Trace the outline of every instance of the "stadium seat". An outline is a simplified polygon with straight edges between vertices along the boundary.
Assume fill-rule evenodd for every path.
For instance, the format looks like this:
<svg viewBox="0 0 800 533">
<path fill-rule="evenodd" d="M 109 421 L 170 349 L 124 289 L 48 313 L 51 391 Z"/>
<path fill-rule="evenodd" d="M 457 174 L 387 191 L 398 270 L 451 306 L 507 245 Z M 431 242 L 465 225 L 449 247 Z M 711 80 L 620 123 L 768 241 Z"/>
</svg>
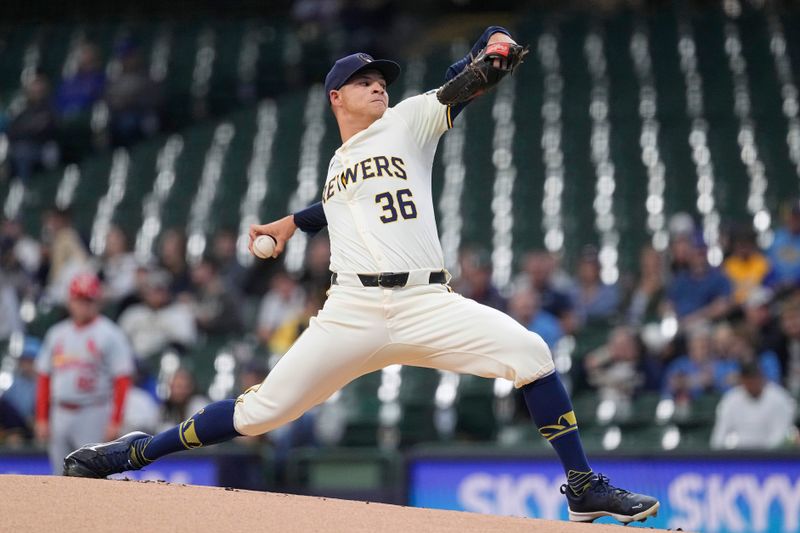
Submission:
<svg viewBox="0 0 800 533">
<path fill-rule="evenodd" d="M 486 441 L 494 439 L 497 433 L 498 426 L 494 410 L 494 380 L 468 375 L 461 375 L 457 391 L 457 399 L 455 407 L 456 413 L 456 422 L 455 431 L 456 437 L 468 440 Z"/>
<path fill-rule="evenodd" d="M 435 399 L 436 392 L 440 379 L 439 372 L 435 370 L 408 366 L 403 366 L 401 372 L 401 381 L 398 399 L 401 411 L 401 415 L 398 424 L 401 447 L 439 439 L 434 419 L 436 410 Z"/>
<path fill-rule="evenodd" d="M 579 429 L 588 428 L 597 425 L 597 413 L 598 397 L 592 392 L 583 392 L 572 397 L 573 408 L 577 418 Z"/>
<path fill-rule="evenodd" d="M 378 398 L 377 391 L 381 381 L 381 372 L 373 372 L 355 380 L 341 390 L 340 401 L 345 408 L 346 415 L 343 435 L 340 442 L 341 446 L 377 446 L 379 437 L 380 417 L 381 403 Z"/>
<path fill-rule="evenodd" d="M 119 225 L 131 236 L 135 235 L 142 223 L 142 211 L 144 198 L 151 190 L 157 174 L 157 158 L 166 141 L 166 136 L 160 136 L 138 144 L 131 149 L 129 171 L 126 193 L 117 208 L 114 221 Z"/>
</svg>

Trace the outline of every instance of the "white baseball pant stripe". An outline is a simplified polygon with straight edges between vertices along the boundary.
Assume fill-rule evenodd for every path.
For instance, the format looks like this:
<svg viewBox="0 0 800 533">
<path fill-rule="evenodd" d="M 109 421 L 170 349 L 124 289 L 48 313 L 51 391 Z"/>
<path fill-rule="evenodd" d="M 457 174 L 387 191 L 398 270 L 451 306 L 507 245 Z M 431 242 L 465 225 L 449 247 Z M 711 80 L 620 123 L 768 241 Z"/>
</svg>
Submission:
<svg viewBox="0 0 800 533">
<path fill-rule="evenodd" d="M 390 289 L 333 285 L 323 308 L 291 348 L 279 361 L 260 386 L 240 396 L 235 406 L 234 425 L 237 431 L 245 435 L 259 435 L 294 420 L 354 379 L 393 364 L 400 364 L 466 373 L 489 378 L 501 377 L 512 381 L 517 388 L 553 372 L 554 367 L 550 351 L 543 340 L 507 315 L 451 292 L 446 285 L 432 284 Z"/>
</svg>

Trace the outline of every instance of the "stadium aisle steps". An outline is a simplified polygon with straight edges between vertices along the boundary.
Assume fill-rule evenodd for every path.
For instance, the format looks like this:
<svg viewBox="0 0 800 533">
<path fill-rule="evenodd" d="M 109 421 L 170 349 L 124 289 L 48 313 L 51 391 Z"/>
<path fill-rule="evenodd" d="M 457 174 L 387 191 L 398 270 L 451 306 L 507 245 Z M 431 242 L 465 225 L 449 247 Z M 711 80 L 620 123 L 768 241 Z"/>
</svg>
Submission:
<svg viewBox="0 0 800 533">
<path fill-rule="evenodd" d="M 595 215 L 592 205 L 595 197 L 596 174 L 592 164 L 590 143 L 592 124 L 589 114 L 590 94 L 592 84 L 584 52 L 584 46 L 589 22 L 583 15 L 561 22 L 558 29 L 558 44 L 564 87 L 562 103 L 563 115 L 562 147 L 564 154 L 565 170 L 564 174 L 565 188 L 562 198 L 563 221 L 565 234 L 564 245 L 565 263 L 570 266 L 584 244 L 596 244 Z"/>
<path fill-rule="evenodd" d="M 649 42 L 657 93 L 658 119 L 661 125 L 659 136 L 659 145 L 666 172 L 665 207 L 667 214 L 683 211 L 696 214 L 696 173 L 692 160 L 688 139 L 690 126 L 686 110 L 686 90 L 678 52 L 677 22 L 673 12 L 663 9 L 647 20 L 650 37 Z"/>
<path fill-rule="evenodd" d="M 609 118 L 611 125 L 610 151 L 615 170 L 614 212 L 618 231 L 623 237 L 619 244 L 619 268 L 622 273 L 634 271 L 638 264 L 639 249 L 648 240 L 647 227 L 641 222 L 647 219 L 646 203 L 648 178 L 641 156 L 640 138 L 642 125 L 638 110 L 639 102 L 639 87 L 630 52 L 633 18 L 629 12 L 608 20 L 604 27 L 605 54 L 608 62 L 609 92 Z"/>
<path fill-rule="evenodd" d="M 746 213 L 746 203 L 749 179 L 740 157 L 741 150 L 737 141 L 739 122 L 734 113 L 733 82 L 725 47 L 724 19 L 722 13 L 712 12 L 693 17 L 691 21 L 695 41 L 699 43 L 696 50 L 699 70 L 703 79 L 703 101 L 705 117 L 709 124 L 708 135 L 708 146 L 714 168 L 715 182 L 714 195 L 721 217 L 731 220 L 741 219 Z"/>
<path fill-rule="evenodd" d="M 774 57 L 770 51 L 770 35 L 764 14 L 760 11 L 747 11 L 738 20 L 740 35 L 743 47 L 742 53 L 747 63 L 748 80 L 751 91 L 752 112 L 755 123 L 757 150 L 766 168 L 766 173 L 769 180 L 766 196 L 770 205 L 777 206 L 784 200 L 797 195 L 798 191 L 795 168 L 790 159 L 786 140 L 787 132 L 787 121 L 782 109 L 781 87 L 776 70 Z"/>
<path fill-rule="evenodd" d="M 239 221 L 239 208 L 241 199 L 247 188 L 247 172 L 253 150 L 253 142 L 256 132 L 256 116 L 251 107 L 228 116 L 228 121 L 235 127 L 235 134 L 226 155 L 222 170 L 223 176 L 211 212 L 214 216 L 209 225 L 209 233 L 213 234 L 215 230 L 223 227 L 237 229 Z"/>
<path fill-rule="evenodd" d="M 129 176 L 127 182 L 128 189 L 122 201 L 118 206 L 114 222 L 121 226 L 132 237 L 142 224 L 142 203 L 144 198 L 152 189 L 153 183 L 157 175 L 157 157 L 167 140 L 165 136 L 160 137 L 146 141 L 135 146 L 130 152 Z"/>
<path fill-rule="evenodd" d="M 516 259 L 524 252 L 534 248 L 543 248 L 542 211 L 543 189 L 545 179 L 542 144 L 542 106 L 544 94 L 544 76 L 536 49 L 542 30 L 541 24 L 531 23 L 526 26 L 520 41 L 530 44 L 531 50 L 523 66 L 515 72 L 516 82 L 515 112 L 514 119 L 516 127 L 513 150 L 513 159 L 517 172 L 513 194 L 513 246 Z"/>
<path fill-rule="evenodd" d="M 207 151 L 211 144 L 216 124 L 205 124 L 188 130 L 184 133 L 184 148 L 175 165 L 175 182 L 173 188 L 162 209 L 162 229 L 174 227 L 184 228 L 187 222 L 190 207 L 200 181 Z"/>
</svg>

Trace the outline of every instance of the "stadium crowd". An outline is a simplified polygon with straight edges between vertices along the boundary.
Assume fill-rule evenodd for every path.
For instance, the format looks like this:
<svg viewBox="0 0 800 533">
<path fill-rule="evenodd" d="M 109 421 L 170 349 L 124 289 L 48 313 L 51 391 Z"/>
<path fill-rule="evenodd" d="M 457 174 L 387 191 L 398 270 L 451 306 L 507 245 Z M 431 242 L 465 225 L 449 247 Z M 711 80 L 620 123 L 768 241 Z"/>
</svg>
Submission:
<svg viewBox="0 0 800 533">
<path fill-rule="evenodd" d="M 56 168 L 62 163 L 79 162 L 90 151 L 102 152 L 110 147 L 129 147 L 162 131 L 178 131 L 186 120 L 169 100 L 165 77 L 168 66 L 154 59 L 154 52 L 129 29 L 120 30 L 106 52 L 85 33 L 77 42 L 71 42 L 59 77 L 49 77 L 43 69 L 32 65 L 22 69 L 19 89 L 10 95 L 0 94 L 0 140 L 0 154 L 7 151 L 7 157 L 0 157 L 0 184 L 18 179 L 27 184 L 38 170 Z M 417 26 L 409 21 L 408 14 L 390 1 L 337 3 L 317 0 L 304 0 L 270 7 L 293 29 L 299 43 L 313 47 L 326 35 L 334 34 L 344 48 L 373 50 L 376 55 L 389 54 L 413 36 Z M 323 77 L 329 67 L 324 54 L 306 59 L 307 70 L 300 63 L 300 54 L 287 54 L 287 62 L 280 75 L 288 88 L 304 86 Z M 255 87 L 253 80 L 239 79 L 227 98 L 236 104 L 249 103 L 266 94 L 282 90 L 275 87 Z M 180 99 L 192 102 L 189 114 L 192 120 L 201 120 L 223 109 L 209 109 L 207 89 L 196 91 L 203 96 L 182 94 Z M 4 44 L 0 38 L 0 51 Z"/>
<path fill-rule="evenodd" d="M 51 80 L 38 69 L 23 73 L 19 95 L 6 106 L 0 105 L 0 134 L 4 133 L 8 143 L 8 159 L 0 177 L 15 177 L 26 183 L 37 170 L 55 168 L 61 161 L 78 161 L 87 145 L 100 149 L 109 146 L 129 146 L 156 133 L 160 127 L 161 96 L 159 86 L 146 67 L 141 47 L 134 38 L 125 38 L 117 41 L 107 66 L 103 62 L 98 47 L 88 40 L 73 48 L 60 80 Z M 91 138 L 84 144 L 83 130 L 90 132 Z"/>
<path fill-rule="evenodd" d="M 800 201 L 787 205 L 783 224 L 775 230 L 771 246 L 761 250 L 751 229 L 731 225 L 723 234 L 724 259 L 718 267 L 711 266 L 701 233 L 687 214 L 673 216 L 668 249 L 660 252 L 648 246 L 641 251 L 637 272 L 624 273 L 614 285 L 602 283 L 597 249 L 584 246 L 573 272 L 561 264 L 557 255 L 536 249 L 520 257 L 519 272 L 507 288 L 493 285 L 491 260 L 485 250 L 467 247 L 462 251 L 454 289 L 467 297 L 502 310 L 545 339 L 555 354 L 563 354 L 567 344 L 573 395 L 589 390 L 623 408 L 642 394 L 656 394 L 672 400 L 676 410 L 687 409 L 701 397 L 720 396 L 711 444 L 715 448 L 773 448 L 798 444 L 794 402 L 800 397 Z M 23 443 L 33 437 L 37 375 L 33 363 L 42 344 L 31 329 L 37 310 L 51 309 L 50 324 L 66 316 L 70 281 L 79 273 L 92 270 L 102 282 L 101 308 L 125 333 L 136 359 L 133 387 L 129 390 L 122 429 L 154 430 L 175 424 L 208 401 L 196 384 L 189 355 L 194 344 L 215 336 L 250 338 L 259 348 L 256 356 L 241 366 L 232 394 L 260 382 L 276 359 L 286 352 L 321 306 L 329 283 L 328 261 L 330 249 L 324 234 L 310 240 L 303 271 L 290 275 L 276 262 L 258 261 L 249 269 L 237 261 L 235 231 L 217 231 L 207 256 L 192 264 L 187 263 L 185 234 L 174 228 L 162 233 L 155 260 L 144 265 L 132 254 L 129 237 L 117 226 L 109 232 L 103 256 L 92 256 L 66 210 L 51 209 L 44 214 L 41 236 L 27 235 L 18 220 L 3 220 L 0 233 L 0 342 L 25 338 L 5 358 L 0 381 L 0 443 Z M 179 368 L 159 387 L 158 373 L 161 357 L 166 351 L 184 355 Z M 284 444 L 297 441 L 297 432 L 284 434 Z M 303 436 L 313 433 L 301 426 Z"/>
</svg>

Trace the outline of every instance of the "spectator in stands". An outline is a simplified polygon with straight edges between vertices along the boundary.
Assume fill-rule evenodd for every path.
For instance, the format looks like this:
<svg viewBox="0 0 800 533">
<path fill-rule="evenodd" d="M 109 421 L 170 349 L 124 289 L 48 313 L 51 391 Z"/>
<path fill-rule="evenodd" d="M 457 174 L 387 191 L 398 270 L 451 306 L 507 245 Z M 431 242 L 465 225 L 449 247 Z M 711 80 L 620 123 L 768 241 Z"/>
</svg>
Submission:
<svg viewBox="0 0 800 533">
<path fill-rule="evenodd" d="M 4 342 L 10 338 L 12 334 L 23 331 L 24 327 L 20 313 L 19 301 L 17 291 L 12 281 L 2 268 L 0 268 L 0 342 Z"/>
<path fill-rule="evenodd" d="M 115 46 L 115 58 L 119 65 L 119 70 L 108 79 L 105 98 L 110 114 L 110 126 L 111 142 L 113 146 L 129 146 L 144 138 L 152 135 L 159 130 L 158 108 L 159 104 L 159 91 L 157 86 L 150 78 L 146 69 L 139 45 L 130 38 L 125 38 Z"/>
<path fill-rule="evenodd" d="M 190 308 L 186 303 L 174 301 L 170 289 L 170 275 L 162 269 L 148 272 L 143 288 L 142 303 L 130 306 L 120 316 L 119 325 L 128 336 L 138 358 L 151 358 L 169 347 L 183 350 L 195 343 L 198 338 L 194 318 Z"/>
<path fill-rule="evenodd" d="M 752 341 L 744 331 L 734 331 L 730 348 L 732 357 L 736 364 L 736 373 L 738 374 L 743 366 L 752 363 L 758 364 L 764 377 L 769 380 L 777 383 L 781 383 L 781 369 L 778 357 L 772 350 L 757 351 Z M 734 383 L 728 383 L 729 386 Z"/>
<path fill-rule="evenodd" d="M 601 399 L 625 404 L 629 403 L 636 393 L 645 389 L 658 390 L 658 368 L 643 354 L 643 347 L 634 329 L 626 326 L 615 327 L 609 334 L 608 342 L 603 346 L 589 353 L 583 361 L 588 383 L 597 390 Z"/>
<path fill-rule="evenodd" d="M 767 283 L 774 289 L 779 292 L 793 289 L 800 280 L 800 200 L 794 199 L 784 210 L 784 217 L 785 225 L 776 230 L 774 239 L 768 251 L 768 256 L 772 269 L 767 279 Z"/>
<path fill-rule="evenodd" d="M 138 260 L 134 274 L 134 292 L 123 298 L 118 302 L 113 314 L 118 318 L 130 307 L 134 305 L 142 302 L 142 295 L 144 294 L 149 274 L 158 267 L 153 263 L 139 263 Z"/>
<path fill-rule="evenodd" d="M 742 366 L 741 377 L 741 384 L 728 391 L 722 398 L 717 407 L 716 420 L 710 443 L 713 449 L 773 449 L 785 444 L 791 439 L 796 439 L 797 430 L 793 425 L 796 403 L 781 386 L 766 380 L 758 364 L 752 362 Z"/>
<path fill-rule="evenodd" d="M 134 255 L 130 252 L 127 234 L 118 226 L 114 225 L 109 230 L 104 251 L 100 261 L 99 270 L 103 285 L 104 298 L 107 304 L 117 305 L 136 291 L 136 273 L 138 265 Z"/>
<path fill-rule="evenodd" d="M 576 320 L 579 325 L 584 325 L 588 323 L 609 323 L 616 315 L 619 305 L 619 297 L 616 285 L 610 285 L 602 282 L 600 275 L 600 266 L 597 249 L 592 246 L 585 246 L 582 251 L 577 268 L 576 285 L 572 297 L 575 307 Z"/>
<path fill-rule="evenodd" d="M 689 268 L 690 260 L 697 230 L 695 222 L 689 214 L 680 212 L 673 215 L 670 219 L 668 224 L 670 240 L 669 249 L 670 269 L 673 274 Z"/>
<path fill-rule="evenodd" d="M 50 83 L 44 75 L 38 73 L 24 84 L 24 104 L 12 115 L 6 131 L 9 143 L 9 159 L 12 165 L 12 175 L 17 176 L 23 183 L 27 182 L 39 167 L 53 168 L 58 164 L 60 156 L 56 138 L 57 116 L 50 102 Z"/>
<path fill-rule="evenodd" d="M 209 335 L 230 334 L 238 334 L 243 330 L 242 319 L 240 311 L 240 302 L 237 297 L 237 293 L 227 287 L 220 275 L 216 264 L 211 258 L 202 258 L 192 269 L 191 275 L 194 288 L 194 297 L 192 305 L 197 326 L 202 331 Z"/>
<path fill-rule="evenodd" d="M 552 351 L 563 335 L 559 321 L 555 316 L 540 308 L 539 296 L 532 289 L 523 287 L 512 294 L 508 306 L 508 314 L 528 329 L 538 334 L 546 342 Z"/>
<path fill-rule="evenodd" d="M 800 297 L 795 296 L 786 301 L 782 306 L 780 314 L 780 320 L 783 337 L 776 347 L 776 351 L 781 364 L 783 383 L 793 397 L 800 397 Z"/>
<path fill-rule="evenodd" d="M 0 229 L 0 267 L 12 281 L 18 292 L 23 294 L 31 281 L 35 278 L 40 269 L 42 261 L 42 248 L 39 242 L 31 236 L 26 234 L 21 222 L 16 219 L 3 219 Z"/>
<path fill-rule="evenodd" d="M 731 283 L 719 269 L 711 267 L 707 259 L 707 250 L 702 238 L 698 238 L 692 246 L 689 256 L 688 268 L 678 271 L 668 286 L 667 291 L 668 302 L 683 326 L 687 326 L 699 321 L 714 320 L 725 316 L 730 307 Z"/>
<path fill-rule="evenodd" d="M 238 390 L 243 392 L 254 386 L 260 385 L 267 376 L 268 370 L 265 363 L 260 360 L 253 359 L 242 367 L 238 377 Z"/>
<path fill-rule="evenodd" d="M 719 370 L 719 363 L 712 352 L 710 331 L 706 325 L 697 323 L 688 331 L 688 354 L 677 358 L 668 366 L 664 377 L 662 393 L 667 397 L 671 397 L 679 404 L 687 404 L 702 394 L 710 392 L 719 392 L 716 387 Z"/>
<path fill-rule="evenodd" d="M 246 391 L 252 387 L 260 386 L 268 374 L 266 363 L 258 359 L 253 359 L 244 365 L 240 370 L 238 377 L 238 383 L 237 390 L 241 392 Z M 246 445 L 257 445 L 268 440 L 268 434 L 253 436 L 243 436 L 234 440 L 235 443 Z"/>
<path fill-rule="evenodd" d="M 454 284 L 454 289 L 465 297 L 472 299 L 482 304 L 502 311 L 506 311 L 506 301 L 492 282 L 492 267 L 491 256 L 487 251 L 469 248 L 465 248 L 460 252 L 459 260 L 461 274 Z"/>
<path fill-rule="evenodd" d="M 711 352 L 717 363 L 715 375 L 715 387 L 721 391 L 725 391 L 738 382 L 738 374 L 740 366 L 739 353 L 743 347 L 737 345 L 736 333 L 728 322 L 720 322 L 713 326 L 711 331 Z"/>
<path fill-rule="evenodd" d="M 126 396 L 120 433 L 125 434 L 135 431 L 142 431 L 155 434 L 160 428 L 161 406 L 156 400 L 156 379 L 151 380 L 143 363 L 140 359 L 136 364 L 136 368 Z"/>
<path fill-rule="evenodd" d="M 743 316 L 742 320 L 737 324 L 737 328 L 749 336 L 758 352 L 769 350 L 775 350 L 780 343 L 781 335 L 779 322 L 774 320 L 770 308 L 773 298 L 773 292 L 768 288 L 761 286 L 752 291 L 742 306 Z"/>
<path fill-rule="evenodd" d="M 780 366 L 776 354 L 771 350 L 756 351 L 751 338 L 743 331 L 735 331 L 726 321 L 714 327 L 712 346 L 712 350 L 717 361 L 715 380 L 715 388 L 720 391 L 727 391 L 738 383 L 740 370 L 743 365 L 754 362 L 760 365 L 763 373 L 770 380 L 780 383 Z"/>
<path fill-rule="evenodd" d="M 60 303 L 67 302 L 67 290 L 69 283 L 78 272 L 87 269 L 89 258 L 86 248 L 78 233 L 73 226 L 71 213 L 68 209 L 52 208 L 44 213 L 42 232 L 42 239 L 44 256 L 49 260 L 47 277 L 48 291 L 53 300 Z"/>
<path fill-rule="evenodd" d="M 396 21 L 397 6 L 395 2 L 388 0 L 371 0 L 369 1 L 350 1 L 342 2 L 339 14 L 340 25 L 346 38 L 346 48 L 350 50 L 370 50 L 377 54 L 376 58 L 392 54 L 392 23 Z"/>
<path fill-rule="evenodd" d="M 275 273 L 270 281 L 270 290 L 264 296 L 260 305 L 257 323 L 257 336 L 265 346 L 269 346 L 271 338 L 277 328 L 289 318 L 301 312 L 305 303 L 305 295 L 303 290 L 287 272 L 280 271 Z"/>
<path fill-rule="evenodd" d="M 324 34 L 331 31 L 336 31 L 339 27 L 339 22 L 338 18 L 342 3 L 338 2 L 332 2 L 328 0 L 298 0 L 292 3 L 291 12 L 292 19 L 298 26 L 300 35 L 308 33 L 315 35 Z"/>
<path fill-rule="evenodd" d="M 756 235 L 751 227 L 738 227 L 731 234 L 731 247 L 730 254 L 723 264 L 723 270 L 731 282 L 733 291 L 733 301 L 739 305 L 743 304 L 755 289 L 762 285 L 770 270 L 769 262 L 765 255 L 760 252 L 756 244 Z"/>
<path fill-rule="evenodd" d="M 304 304 L 301 311 L 287 317 L 275 330 L 269 341 L 269 345 L 270 353 L 274 355 L 281 355 L 285 354 L 296 340 L 309 325 L 310 321 L 318 312 L 321 308 L 324 301 L 323 298 L 316 294 L 310 294 L 306 296 Z"/>
<path fill-rule="evenodd" d="M 326 292 L 329 288 L 332 273 L 329 269 L 330 259 L 330 243 L 326 235 L 318 235 L 310 240 L 307 250 L 303 271 L 299 281 L 309 294 L 313 294 L 323 300 Z"/>
<path fill-rule="evenodd" d="M 162 431 L 180 423 L 207 405 L 211 400 L 196 392 L 196 382 L 191 372 L 185 368 L 178 368 L 169 382 L 169 391 L 168 396 L 162 407 L 159 430 Z"/>
<path fill-rule="evenodd" d="M 525 254 L 522 261 L 523 271 L 515 281 L 515 286 L 519 288 L 531 288 L 538 294 L 541 309 L 558 318 L 562 330 L 567 333 L 574 333 L 575 325 L 573 305 L 569 291 L 558 286 L 554 279 L 557 263 L 553 255 L 543 250 L 536 250 Z M 570 280 L 568 287 L 572 287 Z"/>
<path fill-rule="evenodd" d="M 664 267 L 663 256 L 651 246 L 645 246 L 640 253 L 639 262 L 639 275 L 635 285 L 629 292 L 623 304 L 625 311 L 627 323 L 633 326 L 640 326 L 646 323 L 660 320 L 666 298 L 666 289 L 664 275 Z"/>
<path fill-rule="evenodd" d="M 0 436 L 4 436 L 7 443 L 31 438 L 32 434 L 36 397 L 36 372 L 34 364 L 35 359 L 41 347 L 41 342 L 36 337 L 25 337 L 19 354 L 16 361 L 16 366 L 11 379 L 11 384 L 4 392 L 0 391 Z"/>
<path fill-rule="evenodd" d="M 213 237 L 212 250 L 212 257 L 218 266 L 219 273 L 222 278 L 223 282 L 227 288 L 237 294 L 243 290 L 247 273 L 245 268 L 241 264 L 237 256 L 237 236 L 236 232 L 230 229 L 224 228 L 217 231 Z"/>
<path fill-rule="evenodd" d="M 88 41 L 78 45 L 75 55 L 75 69 L 64 77 L 56 93 L 55 102 L 56 107 L 62 119 L 69 120 L 86 113 L 90 112 L 94 103 L 102 98 L 105 90 L 105 74 L 97 47 Z"/>
<path fill-rule="evenodd" d="M 190 293 L 192 288 L 191 278 L 189 269 L 186 259 L 186 237 L 184 232 L 178 228 L 170 228 L 164 232 L 160 239 L 158 259 L 161 267 L 167 271 L 171 277 L 170 290 L 176 295 L 183 293 Z"/>
</svg>

